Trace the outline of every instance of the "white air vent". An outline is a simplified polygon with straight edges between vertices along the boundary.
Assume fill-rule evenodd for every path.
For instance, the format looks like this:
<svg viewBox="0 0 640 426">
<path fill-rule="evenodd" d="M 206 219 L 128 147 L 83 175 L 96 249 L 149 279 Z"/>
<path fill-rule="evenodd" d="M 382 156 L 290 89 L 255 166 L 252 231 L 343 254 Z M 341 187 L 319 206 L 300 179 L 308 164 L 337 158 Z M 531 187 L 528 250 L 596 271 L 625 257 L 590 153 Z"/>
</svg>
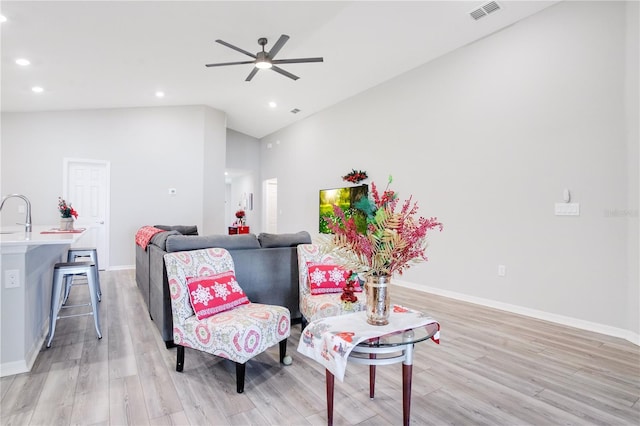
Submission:
<svg viewBox="0 0 640 426">
<path fill-rule="evenodd" d="M 290 112 L 294 114 L 296 114 L 300 112 L 301 110 L 297 108 L 295 108 L 290 111 Z"/>
<path fill-rule="evenodd" d="M 478 20 L 486 16 L 491 13 L 492 13 L 501 9 L 501 7 L 498 3 L 494 1 L 490 1 L 476 8 L 469 12 L 470 16 L 475 20 Z"/>
</svg>

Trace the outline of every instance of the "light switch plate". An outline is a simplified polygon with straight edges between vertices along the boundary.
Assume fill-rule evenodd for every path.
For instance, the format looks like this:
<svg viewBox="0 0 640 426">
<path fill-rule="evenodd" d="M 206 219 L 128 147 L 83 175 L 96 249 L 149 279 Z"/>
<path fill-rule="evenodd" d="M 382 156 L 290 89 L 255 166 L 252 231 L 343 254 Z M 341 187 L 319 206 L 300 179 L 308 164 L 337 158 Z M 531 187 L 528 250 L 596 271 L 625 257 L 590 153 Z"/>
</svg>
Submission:
<svg viewBox="0 0 640 426">
<path fill-rule="evenodd" d="M 579 208 L 579 203 L 555 203 L 555 215 L 560 216 L 579 216 L 580 213 Z"/>
</svg>

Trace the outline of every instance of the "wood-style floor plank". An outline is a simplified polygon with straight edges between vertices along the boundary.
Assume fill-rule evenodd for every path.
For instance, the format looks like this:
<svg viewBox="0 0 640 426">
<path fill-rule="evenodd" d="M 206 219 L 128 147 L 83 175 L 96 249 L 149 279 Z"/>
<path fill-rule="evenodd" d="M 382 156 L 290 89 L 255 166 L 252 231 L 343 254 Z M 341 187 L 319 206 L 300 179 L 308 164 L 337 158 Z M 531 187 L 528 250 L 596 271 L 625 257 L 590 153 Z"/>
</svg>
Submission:
<svg viewBox="0 0 640 426">
<path fill-rule="evenodd" d="M 103 338 L 97 339 L 91 316 L 59 320 L 51 348 L 42 349 L 31 372 L 0 379 L 0 424 L 5 425 L 251 425 L 326 425 L 325 376 L 322 366 L 297 352 L 301 325 L 293 325 L 287 353 L 295 359 L 292 366 L 279 365 L 277 346 L 247 362 L 245 393 L 236 394 L 234 363 L 187 348 L 183 373 L 175 372 L 176 349 L 166 349 L 141 300 L 133 270 L 101 272 L 103 298 L 99 308 Z M 395 286 L 390 289 L 393 302 L 428 312 L 441 323 L 441 344 L 422 342 L 415 347 L 411 415 L 413 425 L 640 425 L 640 348 L 623 340 Z M 335 383 L 334 420 L 335 425 L 396 425 L 402 422 L 401 365 L 378 366 L 375 400 L 368 398 L 368 367 L 350 363 L 344 381 Z M 85 286 L 72 289 L 70 304 L 88 300 Z"/>
</svg>

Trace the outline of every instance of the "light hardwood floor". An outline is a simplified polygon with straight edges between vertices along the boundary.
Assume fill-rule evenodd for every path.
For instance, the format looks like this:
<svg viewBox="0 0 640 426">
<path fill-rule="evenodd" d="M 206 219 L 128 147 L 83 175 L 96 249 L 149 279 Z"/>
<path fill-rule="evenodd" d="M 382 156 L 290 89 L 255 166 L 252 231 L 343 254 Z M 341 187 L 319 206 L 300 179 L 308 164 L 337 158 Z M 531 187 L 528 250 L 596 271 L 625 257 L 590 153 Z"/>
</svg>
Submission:
<svg viewBox="0 0 640 426">
<path fill-rule="evenodd" d="M 42 349 L 31 373 L 1 378 L 0 425 L 67 425 L 71 424 L 112 425 L 326 425 L 324 370 L 315 362 L 296 352 L 301 325 L 294 325 L 287 352 L 295 358 L 292 366 L 279 365 L 277 345 L 247 363 L 245 394 L 235 393 L 235 368 L 229 361 L 186 349 L 184 373 L 175 372 L 176 349 L 166 349 L 143 306 L 132 270 L 101 272 L 103 298 L 100 305 L 103 339 L 97 340 L 90 316 L 59 320 L 51 349 Z M 427 311 L 441 323 L 441 345 L 428 341 L 415 346 L 411 420 L 413 425 L 640 425 L 640 348 L 626 341 L 393 286 L 392 302 Z M 344 382 L 335 381 L 335 425 L 398 425 L 402 422 L 401 365 L 379 366 L 375 400 L 368 400 L 368 367 L 350 363 Z M 74 287 L 71 301 L 89 298 L 84 287 Z"/>
</svg>

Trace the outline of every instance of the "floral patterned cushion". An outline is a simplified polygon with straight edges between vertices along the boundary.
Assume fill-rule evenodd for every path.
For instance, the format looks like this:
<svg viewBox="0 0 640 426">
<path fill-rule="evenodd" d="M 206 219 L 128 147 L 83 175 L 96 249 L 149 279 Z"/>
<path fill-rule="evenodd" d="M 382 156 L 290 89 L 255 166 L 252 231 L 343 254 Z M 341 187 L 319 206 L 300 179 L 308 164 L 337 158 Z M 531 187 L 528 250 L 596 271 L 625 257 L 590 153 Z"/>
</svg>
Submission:
<svg viewBox="0 0 640 426">
<path fill-rule="evenodd" d="M 224 312 L 199 320 L 191 305 L 187 283 L 187 277 L 211 276 L 229 271 L 235 272 L 233 261 L 228 251 L 220 248 L 211 248 L 202 250 L 168 253 L 164 256 L 170 290 L 174 328 L 173 332 L 175 344 L 196 349 L 240 363 L 244 363 L 253 357 L 286 338 L 290 336 L 290 314 L 288 309 L 284 307 L 254 303 L 244 304 Z"/>
<path fill-rule="evenodd" d="M 322 254 L 318 245 L 314 244 L 302 244 L 297 247 L 298 258 L 299 280 L 300 306 L 300 310 L 303 316 L 309 321 L 353 312 L 366 310 L 366 292 L 358 293 L 356 302 L 344 302 L 340 299 L 341 293 L 322 294 L 312 295 L 309 283 L 309 273 L 308 262 L 314 263 L 335 264 L 335 261 L 331 255 Z"/>
<path fill-rule="evenodd" d="M 329 263 L 307 262 L 308 275 L 308 279 L 310 286 L 310 291 L 312 295 L 332 293 L 341 293 L 352 273 L 337 265 Z M 362 288 L 357 280 L 354 280 L 354 292 L 361 292 Z"/>
<path fill-rule="evenodd" d="M 189 278 L 187 282 L 191 304 L 198 319 L 201 320 L 222 312 L 227 311 L 243 304 L 250 303 L 246 295 L 238 283 L 233 271 L 228 271 L 224 273 L 208 276 Z"/>
</svg>

